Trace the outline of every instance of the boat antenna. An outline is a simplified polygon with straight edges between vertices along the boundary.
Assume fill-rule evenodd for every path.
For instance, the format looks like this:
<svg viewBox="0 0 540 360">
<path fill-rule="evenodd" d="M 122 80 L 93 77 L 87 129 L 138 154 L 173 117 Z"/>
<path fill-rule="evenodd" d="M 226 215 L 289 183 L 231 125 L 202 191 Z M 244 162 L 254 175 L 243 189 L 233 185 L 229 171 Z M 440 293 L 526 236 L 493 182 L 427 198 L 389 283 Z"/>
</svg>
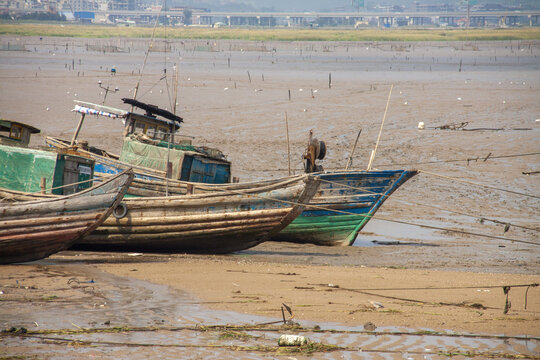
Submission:
<svg viewBox="0 0 540 360">
<path fill-rule="evenodd" d="M 174 128 L 173 126 L 171 132 L 168 133 L 167 152 L 167 162 L 166 183 L 165 196 L 168 197 L 169 179 L 172 174 L 172 167 L 170 161 L 170 148 L 171 142 L 174 142 Z M 176 116 L 176 109 L 178 90 L 178 67 L 175 63 L 175 70 L 174 93 L 174 103 L 172 107 L 173 112 Z"/>
<path fill-rule="evenodd" d="M 157 27 L 159 23 L 159 19 L 164 8 L 167 0 L 163 0 L 163 4 L 159 11 L 159 12 L 156 18 L 149 46 L 146 52 L 142 67 L 140 72 L 139 77 L 134 90 L 133 99 L 136 100 L 137 95 L 140 84 L 144 71 L 147 61 L 149 55 L 153 47 L 155 39 L 155 35 Z M 130 111 L 131 113 L 133 110 L 133 106 L 132 104 Z"/>
<path fill-rule="evenodd" d="M 173 114 L 177 115 L 176 114 L 178 97 L 178 82 L 179 66 L 176 62 L 174 65 L 175 72 L 174 91 L 174 102 L 172 105 Z"/>
</svg>

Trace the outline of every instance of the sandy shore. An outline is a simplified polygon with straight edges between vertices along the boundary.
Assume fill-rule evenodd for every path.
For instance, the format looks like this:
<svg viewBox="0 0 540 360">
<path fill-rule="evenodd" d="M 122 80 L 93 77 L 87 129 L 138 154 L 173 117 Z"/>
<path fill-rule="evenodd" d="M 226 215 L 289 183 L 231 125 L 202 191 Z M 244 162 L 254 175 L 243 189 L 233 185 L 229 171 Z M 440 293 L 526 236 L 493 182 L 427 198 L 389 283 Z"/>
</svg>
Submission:
<svg viewBox="0 0 540 360">
<path fill-rule="evenodd" d="M 528 292 L 527 309 L 524 309 L 526 287 L 512 289 L 510 293 L 511 309 L 507 314 L 503 314 L 506 302 L 502 286 L 539 283 L 540 275 L 499 274 L 383 268 L 276 263 L 263 261 L 265 257 L 240 255 L 221 257 L 207 257 L 175 256 L 165 263 L 124 264 L 104 265 L 100 268 L 117 275 L 129 276 L 187 291 L 196 295 L 205 306 L 215 309 L 280 318 L 282 302 L 291 307 L 296 321 L 330 322 L 351 326 L 359 326 L 369 322 L 381 326 L 393 326 L 417 329 L 514 335 L 540 335 L 540 288 L 531 288 Z"/>
<path fill-rule="evenodd" d="M 97 307 L 114 301 L 115 284 L 139 279 L 164 286 L 159 291 L 141 290 L 152 302 L 167 291 L 187 291 L 202 308 L 280 318 L 282 302 L 291 307 L 296 321 L 332 322 L 360 328 L 369 321 L 377 326 L 497 334 L 539 336 L 540 288 L 515 287 L 509 291 L 510 310 L 503 315 L 506 299 L 501 286 L 540 283 L 540 253 L 538 249 L 540 170 L 539 124 L 540 112 L 540 42 L 378 43 L 298 43 L 215 41 L 174 41 L 170 53 L 157 52 L 150 55 L 140 92 L 140 100 L 171 108 L 162 70 L 180 63 L 179 107 L 185 121 L 181 133 L 195 138 L 196 143 L 220 148 L 232 162 L 234 175 L 244 181 L 286 176 L 287 153 L 284 118 L 288 115 L 294 168 L 301 168 L 301 157 L 310 128 L 327 144 L 328 154 L 322 165 L 327 169 L 343 168 L 360 127 L 363 131 L 352 163 L 354 168 L 363 169 L 376 141 L 390 86 L 395 85 L 374 168 L 416 168 L 423 171 L 392 195 L 376 215 L 382 220 L 370 222 L 351 249 L 268 243 L 228 256 L 150 255 L 103 254 L 64 252 L 34 265 L 0 267 L 0 275 L 6 298 L 12 286 L 22 294 L 3 304 L 0 324 L 4 327 L 43 321 L 13 310 L 23 305 L 30 311 L 54 290 L 65 288 L 70 278 L 89 280 L 101 273 L 109 293 L 90 298 Z M 1 43 L 19 44 L 28 51 L 1 51 L 0 56 L 0 117 L 28 123 L 44 130 L 32 143 L 42 146 L 44 134 L 71 138 L 79 116 L 70 112 L 74 99 L 102 103 L 104 96 L 96 81 L 121 89 L 107 96 L 106 105 L 125 108 L 119 99 L 131 96 L 147 45 L 146 40 L 116 39 L 0 38 Z M 77 326 L 100 326 L 113 316 L 96 314 L 94 308 L 87 309 L 88 320 L 78 315 L 77 307 L 84 294 L 58 293 L 58 300 L 42 318 L 72 316 Z M 123 125 L 110 119 L 88 119 L 79 136 L 118 153 Z M 35 285 L 35 295 L 24 294 L 16 279 Z M 469 131 L 439 130 L 438 126 L 463 123 Z M 125 295 L 119 302 L 130 308 L 130 285 L 125 285 Z M 135 321 L 136 313 L 128 313 L 118 325 Z M 149 324 L 164 320 L 150 310 Z M 50 328 L 73 327 L 51 321 Z M 424 132 L 417 129 L 419 120 L 427 124 Z M 434 226 L 441 230 L 424 229 L 418 225 Z M 110 76 L 109 68 L 116 67 L 116 76 Z M 22 302 L 25 296 L 39 302 Z M 375 245 L 373 241 L 386 242 L 391 245 Z M 538 354 L 538 341 L 531 352 Z M 531 353 L 516 347 L 518 353 Z"/>
<path fill-rule="evenodd" d="M 11 331 L 0 333 L 0 340 L 5 346 L 0 352 L 4 356 L 34 356 L 38 358 L 76 358 L 82 355 L 103 358 L 145 359 L 157 353 L 164 359 L 177 359 L 179 350 L 186 358 L 256 359 L 262 357 L 308 359 L 307 354 L 289 352 L 276 346 L 280 334 L 306 335 L 312 342 L 337 347 L 332 350 L 314 350 L 313 357 L 334 359 L 359 356 L 361 352 L 380 358 L 424 357 L 440 359 L 467 353 L 466 358 L 536 358 L 540 350 L 540 303 L 539 288 L 515 286 L 538 283 L 540 275 L 479 273 L 354 266 L 314 265 L 305 261 L 285 262 L 266 256 L 243 253 L 225 256 L 104 253 L 65 251 L 33 264 L 3 266 L 0 272 L 2 308 L 0 324 Z M 291 308 L 292 316 L 285 310 L 284 317 L 300 327 L 294 328 L 281 325 L 283 303 Z M 276 248 L 262 244 L 258 250 L 272 255 Z M 512 284 L 507 301 L 502 288 Z M 295 249 L 300 259 L 304 249 Z"/>
</svg>

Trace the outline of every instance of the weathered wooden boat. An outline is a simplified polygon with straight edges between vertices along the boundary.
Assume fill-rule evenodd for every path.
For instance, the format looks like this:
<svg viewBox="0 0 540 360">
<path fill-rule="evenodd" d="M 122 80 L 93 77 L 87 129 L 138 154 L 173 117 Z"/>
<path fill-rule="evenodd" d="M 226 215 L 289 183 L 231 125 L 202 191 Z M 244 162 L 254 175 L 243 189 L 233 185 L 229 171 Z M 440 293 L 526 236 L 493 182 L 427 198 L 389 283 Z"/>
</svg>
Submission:
<svg viewBox="0 0 540 360">
<path fill-rule="evenodd" d="M 97 228 L 115 209 L 120 203 L 133 177 L 131 170 L 115 176 L 100 184 L 75 194 L 64 196 L 48 196 L 41 194 L 42 198 L 38 200 L 18 202 L 0 202 L 0 264 L 23 262 L 38 260 L 68 248 L 76 241 Z"/>
<path fill-rule="evenodd" d="M 41 149 L 35 149 L 29 148 L 30 136 L 40 132 L 40 130 L 24 123 L 1 119 L 0 124 L 0 187 L 15 190 L 28 192 L 45 191 L 58 195 L 67 195 L 92 187 L 92 182 L 94 161 L 86 156 L 81 156 L 77 153 L 67 150 L 49 151 Z M 74 184 L 71 186 L 65 185 Z"/>
<path fill-rule="evenodd" d="M 250 248 L 270 238 L 292 222 L 304 209 L 318 189 L 319 181 L 317 177 L 304 175 L 285 179 L 281 181 L 227 190 L 180 196 L 140 198 L 126 198 L 123 203 L 126 211 L 124 218 L 109 218 L 94 232 L 76 243 L 77 248 L 114 250 L 125 249 L 144 251 L 184 252 L 197 253 L 227 253 Z"/>
<path fill-rule="evenodd" d="M 312 174 L 320 178 L 321 184 L 317 193 L 310 202 L 310 206 L 305 209 L 300 216 L 278 234 L 271 239 L 275 241 L 284 241 L 333 246 L 345 246 L 353 244 L 358 234 L 388 197 L 404 183 L 416 174 L 416 170 L 382 170 L 380 171 L 350 171 L 319 173 Z"/>
<path fill-rule="evenodd" d="M 46 137 L 46 143 L 52 147 L 70 150 L 95 160 L 95 177 L 103 176 L 120 172 L 131 167 L 135 173 L 135 179 L 127 194 L 139 196 L 159 196 L 161 192 L 170 195 L 186 193 L 185 182 L 218 183 L 218 184 L 231 182 L 230 170 L 231 164 L 219 150 L 201 146 L 193 146 L 191 139 L 175 140 L 175 133 L 179 129 L 182 118 L 163 109 L 131 99 L 123 99 L 125 103 L 143 109 L 146 113 L 142 114 L 85 102 L 78 102 L 73 111 L 81 113 L 81 118 L 71 141 L 50 137 Z M 76 140 L 86 114 L 121 119 L 125 122 L 122 151 L 119 155 L 91 146 L 87 142 Z"/>
<path fill-rule="evenodd" d="M 30 142 L 31 135 L 34 134 L 40 133 L 40 130 L 32 126 L 22 123 L 14 121 L 4 119 L 0 119 L 0 144 L 4 145 L 22 147 L 28 147 Z"/>
</svg>

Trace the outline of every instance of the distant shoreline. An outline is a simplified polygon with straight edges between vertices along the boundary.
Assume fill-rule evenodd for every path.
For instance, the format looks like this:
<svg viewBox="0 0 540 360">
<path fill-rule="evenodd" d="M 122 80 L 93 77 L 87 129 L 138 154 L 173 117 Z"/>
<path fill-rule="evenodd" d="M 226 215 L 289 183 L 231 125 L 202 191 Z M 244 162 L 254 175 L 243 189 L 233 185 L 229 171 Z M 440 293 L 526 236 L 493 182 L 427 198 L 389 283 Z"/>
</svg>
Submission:
<svg viewBox="0 0 540 360">
<path fill-rule="evenodd" d="M 157 27 L 155 36 L 159 38 L 180 39 L 246 40 L 259 41 L 413 41 L 490 41 L 513 40 L 540 40 L 540 28 L 462 29 L 445 29 L 441 28 L 429 29 L 314 29 L 275 29 L 245 28 L 185 28 Z M 5 23 L 0 23 L 0 35 L 67 37 L 92 38 L 113 38 L 117 37 L 130 38 L 151 38 L 154 29 L 150 27 L 123 27 L 100 25 L 51 24 L 23 23 Z"/>
</svg>

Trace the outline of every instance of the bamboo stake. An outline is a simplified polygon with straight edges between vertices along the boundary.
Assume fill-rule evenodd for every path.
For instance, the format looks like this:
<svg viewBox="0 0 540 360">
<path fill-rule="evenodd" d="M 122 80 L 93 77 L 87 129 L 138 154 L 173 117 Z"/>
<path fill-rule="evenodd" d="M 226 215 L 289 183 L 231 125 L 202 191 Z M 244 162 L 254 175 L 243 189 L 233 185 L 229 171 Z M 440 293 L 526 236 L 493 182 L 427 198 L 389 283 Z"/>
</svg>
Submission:
<svg viewBox="0 0 540 360">
<path fill-rule="evenodd" d="M 386 118 L 389 105 L 392 92 L 394 86 L 392 83 L 391 88 L 388 97 L 387 102 L 380 129 L 378 137 L 376 143 L 375 148 L 372 150 L 370 158 L 367 169 L 367 171 L 370 171 L 372 166 L 379 143 L 383 128 L 384 123 Z"/>
<path fill-rule="evenodd" d="M 83 123 L 85 116 L 85 115 L 86 114 L 82 113 L 78 124 L 75 132 L 71 141 L 70 146 L 73 146 L 77 138 Z"/>
<path fill-rule="evenodd" d="M 288 121 L 287 112 L 285 112 L 286 133 L 287 144 L 288 158 L 288 175 L 291 176 L 291 158 L 290 149 L 289 132 Z"/>
<path fill-rule="evenodd" d="M 350 155 L 348 161 L 346 165 L 345 170 L 348 170 L 352 164 L 352 159 L 358 142 L 360 134 L 361 134 L 362 130 L 363 129 L 360 129 L 357 135 L 357 137 L 356 139 Z"/>
</svg>

